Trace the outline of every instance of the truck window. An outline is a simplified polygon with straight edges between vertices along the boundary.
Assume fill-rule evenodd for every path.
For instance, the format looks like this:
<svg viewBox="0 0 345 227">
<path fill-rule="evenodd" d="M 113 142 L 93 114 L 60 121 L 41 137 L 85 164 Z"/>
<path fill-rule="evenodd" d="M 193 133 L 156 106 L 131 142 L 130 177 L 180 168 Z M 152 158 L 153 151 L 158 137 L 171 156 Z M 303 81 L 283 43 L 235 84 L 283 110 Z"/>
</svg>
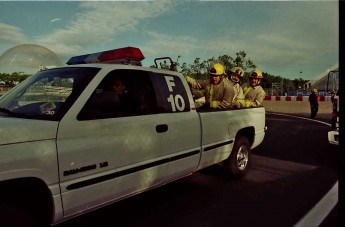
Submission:
<svg viewBox="0 0 345 227">
<path fill-rule="evenodd" d="M 181 80 L 178 76 L 157 74 L 154 73 L 152 79 L 155 89 L 157 92 L 159 111 L 159 112 L 164 113 L 181 112 L 185 112 L 190 111 L 190 105 L 188 96 L 184 86 Z"/>
<path fill-rule="evenodd" d="M 101 69 L 97 68 L 84 68 L 72 67 L 70 68 L 57 68 L 39 72 L 30 77 L 18 85 L 1 98 L 0 104 L 0 108 L 6 110 L 9 115 L 13 117 L 49 120 L 59 120 L 70 107 L 84 89 L 97 73 Z"/>
<path fill-rule="evenodd" d="M 152 84 L 148 73 L 144 71 L 134 70 L 113 70 L 103 79 L 91 96 L 83 108 L 78 116 L 78 120 L 85 120 L 110 118 L 155 114 L 158 113 L 156 99 Z"/>
</svg>

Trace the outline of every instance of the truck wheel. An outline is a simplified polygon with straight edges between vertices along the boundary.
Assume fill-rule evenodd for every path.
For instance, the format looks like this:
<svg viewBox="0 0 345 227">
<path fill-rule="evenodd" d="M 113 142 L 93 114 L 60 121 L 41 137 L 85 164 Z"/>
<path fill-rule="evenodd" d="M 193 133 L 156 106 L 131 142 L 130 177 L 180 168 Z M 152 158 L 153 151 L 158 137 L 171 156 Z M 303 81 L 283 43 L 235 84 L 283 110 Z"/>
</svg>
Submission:
<svg viewBox="0 0 345 227">
<path fill-rule="evenodd" d="M 236 138 L 234 146 L 229 158 L 228 158 L 222 162 L 222 165 L 228 169 L 232 177 L 237 178 L 244 176 L 247 172 L 249 167 L 250 161 L 251 150 L 249 142 L 247 138 L 242 136 Z"/>
<path fill-rule="evenodd" d="M 26 227 L 37 227 L 38 225 L 34 221 L 26 212 L 21 209 L 9 204 L 1 203 L 0 204 L 0 226 L 13 227 L 19 227 L 17 226 Z"/>
</svg>

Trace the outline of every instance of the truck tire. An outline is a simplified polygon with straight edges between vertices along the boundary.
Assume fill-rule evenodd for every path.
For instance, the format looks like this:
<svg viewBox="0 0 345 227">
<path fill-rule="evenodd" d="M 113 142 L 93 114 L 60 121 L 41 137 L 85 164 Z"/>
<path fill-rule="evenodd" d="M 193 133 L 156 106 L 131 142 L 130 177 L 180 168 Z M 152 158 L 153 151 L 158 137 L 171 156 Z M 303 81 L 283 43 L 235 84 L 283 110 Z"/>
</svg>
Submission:
<svg viewBox="0 0 345 227">
<path fill-rule="evenodd" d="M 0 226 L 13 227 L 19 227 L 17 226 L 24 227 L 38 227 L 37 223 L 30 217 L 28 213 L 27 213 L 23 210 L 13 205 L 4 203 L 0 203 Z"/>
<path fill-rule="evenodd" d="M 251 148 L 249 142 L 247 138 L 243 136 L 240 136 L 236 138 L 234 146 L 230 155 L 227 159 L 222 162 L 222 165 L 226 168 L 227 168 L 233 178 L 238 178 L 244 176 L 247 172 L 250 164 L 251 156 Z"/>
</svg>

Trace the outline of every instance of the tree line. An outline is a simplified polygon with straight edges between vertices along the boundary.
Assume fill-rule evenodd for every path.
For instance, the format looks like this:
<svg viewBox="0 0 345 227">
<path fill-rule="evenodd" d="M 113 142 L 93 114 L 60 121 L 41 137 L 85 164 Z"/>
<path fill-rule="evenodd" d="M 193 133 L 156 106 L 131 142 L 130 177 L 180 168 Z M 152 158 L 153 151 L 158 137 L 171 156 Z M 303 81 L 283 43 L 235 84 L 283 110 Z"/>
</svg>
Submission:
<svg viewBox="0 0 345 227">
<path fill-rule="evenodd" d="M 182 63 L 177 62 L 181 56 L 178 56 L 176 62 L 173 62 L 176 66 L 177 71 L 181 73 L 185 76 L 190 76 L 196 79 L 208 79 L 208 69 L 211 64 L 215 62 L 221 63 L 225 66 L 226 70 L 228 70 L 234 67 L 240 67 L 244 69 L 245 73 L 242 83 L 247 82 L 249 73 L 257 67 L 251 59 L 247 57 L 246 51 L 239 51 L 234 58 L 228 55 L 222 55 L 217 58 L 213 57 L 205 60 L 196 57 L 192 64 Z M 294 91 L 304 87 L 302 86 L 309 81 L 301 78 L 291 79 L 287 78 L 277 75 L 273 75 L 263 71 L 262 72 L 264 78 L 261 81 L 261 86 L 265 89 L 272 89 L 272 84 L 277 84 L 282 83 L 282 91 Z M 159 63 L 158 68 L 169 69 L 171 64 L 165 60 Z M 155 64 L 150 67 L 157 67 Z"/>
<path fill-rule="evenodd" d="M 0 85 L 7 85 L 12 86 L 18 83 L 19 83 L 24 80 L 30 76 L 31 76 L 30 74 L 26 74 L 19 72 L 15 72 L 13 73 L 0 73 Z"/>
</svg>

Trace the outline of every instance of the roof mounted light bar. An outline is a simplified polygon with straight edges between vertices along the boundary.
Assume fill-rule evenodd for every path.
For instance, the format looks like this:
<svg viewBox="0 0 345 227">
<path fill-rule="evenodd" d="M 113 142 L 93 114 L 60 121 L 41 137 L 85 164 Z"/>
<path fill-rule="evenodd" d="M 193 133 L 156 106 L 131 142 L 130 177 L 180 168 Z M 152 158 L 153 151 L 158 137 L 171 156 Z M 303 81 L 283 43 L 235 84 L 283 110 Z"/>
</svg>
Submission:
<svg viewBox="0 0 345 227">
<path fill-rule="evenodd" d="M 120 48 L 101 52 L 83 55 L 77 56 L 72 57 L 67 63 L 69 65 L 81 64 L 96 63 L 107 63 L 126 64 L 137 65 L 141 66 L 141 61 L 145 58 L 140 49 L 135 47 L 123 47 L 125 48 Z"/>
</svg>

